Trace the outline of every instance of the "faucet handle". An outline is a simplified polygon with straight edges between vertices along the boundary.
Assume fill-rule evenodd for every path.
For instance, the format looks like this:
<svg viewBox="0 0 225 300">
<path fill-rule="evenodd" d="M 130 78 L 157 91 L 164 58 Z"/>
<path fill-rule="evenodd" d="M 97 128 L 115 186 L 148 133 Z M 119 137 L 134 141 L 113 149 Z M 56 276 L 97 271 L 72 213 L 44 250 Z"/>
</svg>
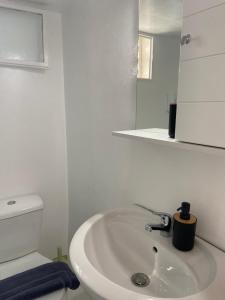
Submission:
<svg viewBox="0 0 225 300">
<path fill-rule="evenodd" d="M 171 222 L 172 218 L 169 214 L 164 215 L 166 214 L 162 215 L 161 216 L 161 223 L 165 226 L 169 226 Z"/>
<path fill-rule="evenodd" d="M 166 223 L 166 220 L 171 219 L 172 219 L 172 216 L 170 214 L 163 212 L 159 212 L 155 211 L 152 209 L 140 204 L 135 203 L 134 205 L 147 211 L 153 214 L 154 215 L 161 217 L 161 219 L 163 219 Z"/>
<path fill-rule="evenodd" d="M 151 213 L 160 217 L 160 224 L 147 224 L 144 229 L 150 232 L 153 230 L 160 230 L 162 235 L 166 236 L 170 236 L 171 235 L 172 223 L 172 217 L 170 214 L 162 212 L 157 212 L 151 209 L 139 204 L 134 204 L 134 205 L 147 211 Z"/>
</svg>

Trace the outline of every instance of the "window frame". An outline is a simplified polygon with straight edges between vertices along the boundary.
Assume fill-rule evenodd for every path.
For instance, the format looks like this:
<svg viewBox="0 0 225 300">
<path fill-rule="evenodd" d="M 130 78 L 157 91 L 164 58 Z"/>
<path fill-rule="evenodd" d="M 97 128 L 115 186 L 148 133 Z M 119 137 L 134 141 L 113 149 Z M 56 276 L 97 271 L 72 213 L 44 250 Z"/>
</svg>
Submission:
<svg viewBox="0 0 225 300">
<path fill-rule="evenodd" d="M 26 60 L 21 60 L 5 59 L 0 57 L 0 66 L 4 66 L 19 67 L 23 68 L 44 69 L 48 69 L 48 61 L 47 48 L 46 27 L 46 17 L 47 13 L 43 10 L 34 8 L 32 8 L 22 5 L 8 4 L 4 4 L 0 3 L 0 9 L 5 8 L 15 10 L 17 11 L 28 12 L 41 15 L 42 17 L 42 25 L 43 45 L 43 53 L 44 61 L 42 62 L 38 62 Z"/>
<path fill-rule="evenodd" d="M 142 37 L 147 38 L 151 40 L 151 47 L 150 51 L 151 51 L 150 55 L 149 68 L 149 78 L 146 78 L 138 77 L 138 71 L 137 74 L 137 79 L 140 80 L 152 80 L 153 78 L 153 62 L 154 56 L 153 58 L 154 54 L 154 36 L 150 34 L 143 32 L 139 31 L 138 34 L 138 44 L 139 42 L 139 37 Z M 139 62 L 138 60 L 138 64 L 139 66 Z M 139 53 L 139 50 L 138 51 Z M 139 57 L 138 58 L 139 60 Z"/>
</svg>

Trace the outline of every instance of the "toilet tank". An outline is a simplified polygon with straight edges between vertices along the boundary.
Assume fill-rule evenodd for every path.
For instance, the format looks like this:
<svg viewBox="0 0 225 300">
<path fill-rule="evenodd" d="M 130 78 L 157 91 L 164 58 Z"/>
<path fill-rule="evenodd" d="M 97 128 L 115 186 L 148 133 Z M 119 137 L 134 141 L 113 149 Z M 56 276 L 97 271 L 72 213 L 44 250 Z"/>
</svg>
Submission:
<svg viewBox="0 0 225 300">
<path fill-rule="evenodd" d="M 39 245 L 40 233 L 42 219 L 43 205 L 43 201 L 39 196 L 35 195 L 28 195 L 30 196 L 17 197 L 4 200 L 0 200 L 0 263 L 21 257 L 37 250 Z"/>
</svg>

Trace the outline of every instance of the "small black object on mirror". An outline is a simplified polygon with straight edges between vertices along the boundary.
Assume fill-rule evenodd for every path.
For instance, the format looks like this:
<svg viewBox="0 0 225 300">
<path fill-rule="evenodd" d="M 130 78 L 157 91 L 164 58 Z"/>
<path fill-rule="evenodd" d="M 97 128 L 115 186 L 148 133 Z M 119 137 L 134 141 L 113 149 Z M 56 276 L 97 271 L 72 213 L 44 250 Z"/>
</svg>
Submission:
<svg viewBox="0 0 225 300">
<path fill-rule="evenodd" d="M 169 137 L 171 138 L 175 138 L 176 121 L 177 105 L 176 103 L 172 103 L 174 104 L 170 104 L 169 115 Z"/>
</svg>

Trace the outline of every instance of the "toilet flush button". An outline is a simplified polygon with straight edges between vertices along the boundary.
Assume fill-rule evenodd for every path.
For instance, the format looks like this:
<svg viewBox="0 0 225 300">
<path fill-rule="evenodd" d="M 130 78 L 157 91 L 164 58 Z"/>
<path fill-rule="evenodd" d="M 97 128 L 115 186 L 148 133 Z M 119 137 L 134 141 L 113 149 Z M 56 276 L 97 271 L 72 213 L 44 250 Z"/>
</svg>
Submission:
<svg viewBox="0 0 225 300">
<path fill-rule="evenodd" d="M 11 201 L 7 202 L 7 205 L 15 205 L 16 203 L 16 201 Z"/>
</svg>

